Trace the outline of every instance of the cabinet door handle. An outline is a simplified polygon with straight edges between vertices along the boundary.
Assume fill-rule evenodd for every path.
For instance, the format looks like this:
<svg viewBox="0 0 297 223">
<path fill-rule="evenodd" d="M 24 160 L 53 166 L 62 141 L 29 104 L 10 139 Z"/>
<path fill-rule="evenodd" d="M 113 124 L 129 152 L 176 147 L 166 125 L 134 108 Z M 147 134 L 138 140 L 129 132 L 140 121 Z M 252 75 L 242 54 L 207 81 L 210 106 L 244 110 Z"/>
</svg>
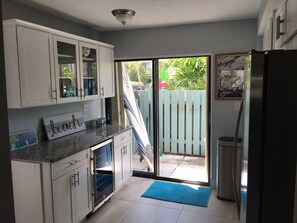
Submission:
<svg viewBox="0 0 297 223">
<path fill-rule="evenodd" d="M 82 88 L 80 88 L 81 95 L 80 93 L 81 97 L 82 98 L 80 99 L 85 98 L 84 89 Z"/>
<path fill-rule="evenodd" d="M 276 33 L 276 39 L 278 40 L 282 34 L 283 36 L 284 34 L 284 32 L 281 32 L 281 24 L 285 22 L 285 20 L 281 19 L 279 15 L 277 18 Z"/>
<path fill-rule="evenodd" d="M 79 95 L 82 100 L 82 88 L 79 88 L 79 93 L 80 91 Z"/>
<path fill-rule="evenodd" d="M 104 87 L 101 87 L 101 96 L 104 96 Z"/>
<path fill-rule="evenodd" d="M 126 155 L 127 153 L 126 146 L 123 146 L 122 150 L 123 148 L 123 155 Z"/>
<path fill-rule="evenodd" d="M 80 172 L 78 172 L 74 174 L 75 180 L 75 185 L 77 183 L 78 186 L 80 182 L 79 173 Z M 76 178 L 77 176 L 77 180 Z"/>
<path fill-rule="evenodd" d="M 85 100 L 85 95 L 83 87 L 82 90 L 82 98 L 83 96 Z"/>
</svg>

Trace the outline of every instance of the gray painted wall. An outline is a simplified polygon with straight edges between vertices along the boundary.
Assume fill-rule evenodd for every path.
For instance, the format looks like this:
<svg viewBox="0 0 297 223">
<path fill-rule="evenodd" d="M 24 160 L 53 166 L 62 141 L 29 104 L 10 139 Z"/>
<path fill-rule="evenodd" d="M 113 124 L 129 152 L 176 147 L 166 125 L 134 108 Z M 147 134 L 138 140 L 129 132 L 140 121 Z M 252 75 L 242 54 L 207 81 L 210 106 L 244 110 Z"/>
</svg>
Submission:
<svg viewBox="0 0 297 223">
<path fill-rule="evenodd" d="M 85 121 L 90 120 L 101 117 L 101 100 L 92 100 L 94 101 L 71 103 L 67 104 L 33 108 L 25 109 L 8 109 L 9 117 L 9 132 L 12 133 L 32 129 L 36 129 L 38 133 L 42 136 L 43 132 L 41 122 L 41 118 L 53 115 L 66 113 L 76 111 L 83 111 L 83 106 L 86 102 L 89 108 L 88 112 L 84 112 Z M 70 21 L 59 18 L 46 13 L 17 3 L 11 0 L 3 0 L 3 6 L 2 10 L 3 14 L 3 20 L 7 19 L 16 18 L 42 25 L 67 32 L 81 36 L 93 39 L 99 40 L 99 32 L 95 31 L 88 27 L 77 24 Z"/>
<path fill-rule="evenodd" d="M 16 18 L 41 25 L 67 32 L 81 36 L 98 40 L 100 39 L 100 33 L 94 30 L 89 27 L 78 24 L 71 21 L 60 18 L 47 13 L 18 3 L 12 0 L 2 0 L 3 7 L 2 10 L 3 16 L 3 20 L 11 19 Z"/>
<path fill-rule="evenodd" d="M 214 69 L 214 55 L 218 53 L 222 53 L 243 52 L 248 51 L 257 47 L 257 19 L 243 20 L 228 22 L 224 22 L 197 24 L 169 27 L 133 30 L 117 31 L 101 32 L 101 41 L 115 45 L 115 59 L 123 59 L 144 58 L 170 56 L 181 56 L 206 54 L 212 56 L 211 65 L 211 108 L 212 112 L 211 117 L 212 121 L 211 132 L 211 185 L 214 186 L 216 177 L 216 142 L 219 136 L 233 136 L 238 111 L 234 109 L 235 105 L 239 101 L 214 100 L 214 78 L 215 74 Z"/>
<path fill-rule="evenodd" d="M 85 121 L 90 120 L 101 117 L 101 100 L 91 100 L 93 101 L 83 102 L 70 103 L 58 105 L 54 105 L 42 107 L 31 108 L 19 109 L 8 109 L 9 127 L 10 133 L 19 132 L 21 131 L 35 129 L 37 132 L 39 137 L 43 142 L 44 138 L 44 134 L 42 126 L 41 118 L 55 115 L 78 111 L 83 112 L 84 118 Z M 88 104 L 88 112 L 84 112 L 83 111 L 84 104 Z"/>
</svg>

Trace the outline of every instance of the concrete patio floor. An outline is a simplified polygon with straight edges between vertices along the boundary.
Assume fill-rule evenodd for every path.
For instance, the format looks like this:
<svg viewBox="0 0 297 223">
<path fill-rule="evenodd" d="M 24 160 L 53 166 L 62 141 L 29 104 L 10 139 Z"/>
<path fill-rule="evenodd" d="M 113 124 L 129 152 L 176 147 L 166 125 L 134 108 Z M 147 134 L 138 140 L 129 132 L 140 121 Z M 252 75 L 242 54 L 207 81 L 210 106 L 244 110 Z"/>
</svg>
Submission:
<svg viewBox="0 0 297 223">
<path fill-rule="evenodd" d="M 198 181 L 203 182 L 207 182 L 208 178 L 207 177 L 207 173 L 205 165 L 205 158 L 203 157 L 188 156 L 182 155 L 177 155 L 165 154 L 160 157 L 160 176 L 165 177 L 175 178 L 185 180 Z M 139 156 L 137 153 L 133 155 L 133 170 L 147 172 L 147 166 L 144 161 L 140 162 L 139 160 Z"/>
</svg>

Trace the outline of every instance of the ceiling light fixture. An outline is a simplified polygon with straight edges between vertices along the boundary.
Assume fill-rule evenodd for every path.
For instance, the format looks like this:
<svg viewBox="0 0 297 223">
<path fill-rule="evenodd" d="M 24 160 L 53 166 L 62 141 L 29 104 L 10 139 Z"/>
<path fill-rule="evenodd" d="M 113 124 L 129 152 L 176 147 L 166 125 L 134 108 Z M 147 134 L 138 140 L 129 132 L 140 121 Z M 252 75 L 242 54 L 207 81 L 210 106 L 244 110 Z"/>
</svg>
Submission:
<svg viewBox="0 0 297 223">
<path fill-rule="evenodd" d="M 112 10 L 112 14 L 116 17 L 116 19 L 124 25 L 132 19 L 135 14 L 135 11 L 128 9 L 114 9 L 116 10 Z"/>
</svg>

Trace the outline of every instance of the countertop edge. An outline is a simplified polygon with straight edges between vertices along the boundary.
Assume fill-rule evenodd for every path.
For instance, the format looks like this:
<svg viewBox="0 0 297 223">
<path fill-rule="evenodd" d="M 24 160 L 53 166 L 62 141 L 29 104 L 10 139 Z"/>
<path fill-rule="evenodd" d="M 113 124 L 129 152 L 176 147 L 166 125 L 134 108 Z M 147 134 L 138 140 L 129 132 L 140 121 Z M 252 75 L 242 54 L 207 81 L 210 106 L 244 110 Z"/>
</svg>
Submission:
<svg viewBox="0 0 297 223">
<path fill-rule="evenodd" d="M 43 163 L 53 163 L 75 154 L 86 149 L 103 142 L 131 129 L 132 129 L 132 126 L 107 125 L 106 127 L 102 128 L 95 128 L 89 129 L 50 141 L 41 142 L 41 143 L 21 149 L 17 150 L 11 151 L 11 160 L 14 161 L 28 162 Z"/>
</svg>

